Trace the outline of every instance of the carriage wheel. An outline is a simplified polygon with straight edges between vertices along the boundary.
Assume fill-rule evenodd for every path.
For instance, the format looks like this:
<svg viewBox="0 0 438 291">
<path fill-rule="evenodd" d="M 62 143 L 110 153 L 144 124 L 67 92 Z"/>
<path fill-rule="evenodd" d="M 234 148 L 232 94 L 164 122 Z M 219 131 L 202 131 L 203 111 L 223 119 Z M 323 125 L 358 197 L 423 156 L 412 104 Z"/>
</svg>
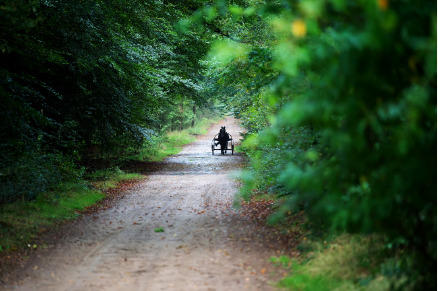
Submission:
<svg viewBox="0 0 438 291">
<path fill-rule="evenodd" d="M 214 145 L 211 146 L 212 150 L 212 155 L 214 155 Z"/>
</svg>

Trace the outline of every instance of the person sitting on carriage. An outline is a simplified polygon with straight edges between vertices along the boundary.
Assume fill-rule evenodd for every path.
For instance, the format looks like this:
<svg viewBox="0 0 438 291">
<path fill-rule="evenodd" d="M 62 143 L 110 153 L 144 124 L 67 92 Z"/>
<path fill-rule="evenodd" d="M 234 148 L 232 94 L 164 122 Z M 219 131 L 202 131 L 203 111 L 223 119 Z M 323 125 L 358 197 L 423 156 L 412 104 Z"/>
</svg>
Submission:
<svg viewBox="0 0 438 291">
<path fill-rule="evenodd" d="M 229 134 L 226 132 L 225 127 L 226 126 L 222 126 L 219 132 L 217 140 L 215 137 L 214 141 L 215 140 L 219 141 L 215 144 L 216 147 L 219 143 L 221 146 L 221 153 L 223 154 L 227 149 L 227 144 L 230 139 L 231 141 Z"/>
</svg>

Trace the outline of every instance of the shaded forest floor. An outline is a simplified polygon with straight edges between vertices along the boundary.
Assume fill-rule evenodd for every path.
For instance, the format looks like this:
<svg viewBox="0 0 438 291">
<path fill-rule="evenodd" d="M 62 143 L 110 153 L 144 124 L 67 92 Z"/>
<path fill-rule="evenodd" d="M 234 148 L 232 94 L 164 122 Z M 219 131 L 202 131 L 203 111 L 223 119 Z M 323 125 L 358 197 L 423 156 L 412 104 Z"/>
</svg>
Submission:
<svg viewBox="0 0 438 291">
<path fill-rule="evenodd" d="M 237 154 L 211 155 L 210 141 L 221 125 L 225 125 L 236 141 L 239 136 L 240 128 L 234 119 L 228 118 L 210 129 L 206 135 L 199 136 L 197 141 L 185 147 L 182 152 L 157 163 L 130 162 L 123 166 L 124 171 L 145 174 L 145 179 L 127 183 L 121 183 L 116 190 L 108 190 L 107 197 L 98 205 L 88 208 L 80 218 L 42 236 L 47 247 L 19 254 L 8 260 L 16 262 L 2 271 L 2 287 L 8 290 L 129 290 L 273 290 L 276 281 L 287 274 L 285 270 L 276 267 L 269 262 L 270 257 L 283 255 L 296 256 L 299 233 L 280 234 L 279 230 L 265 226 L 264 219 L 269 213 L 271 202 L 266 200 L 247 202 L 238 210 L 232 207 L 239 183 L 230 174 L 243 166 L 243 157 Z"/>
</svg>

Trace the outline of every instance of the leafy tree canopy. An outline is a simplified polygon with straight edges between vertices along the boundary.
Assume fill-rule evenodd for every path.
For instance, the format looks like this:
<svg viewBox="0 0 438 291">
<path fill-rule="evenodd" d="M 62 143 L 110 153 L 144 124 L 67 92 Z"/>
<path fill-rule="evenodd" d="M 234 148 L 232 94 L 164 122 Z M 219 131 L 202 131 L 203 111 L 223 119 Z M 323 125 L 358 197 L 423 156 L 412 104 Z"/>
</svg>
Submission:
<svg viewBox="0 0 438 291">
<path fill-rule="evenodd" d="M 259 188 L 284 197 L 286 202 L 273 219 L 278 219 L 291 210 L 306 209 L 314 224 L 327 229 L 366 233 L 383 233 L 391 240 L 408 247 L 418 259 L 410 271 L 422 270 L 416 278 L 420 285 L 436 284 L 436 212 L 436 112 L 436 34 L 436 1 L 347 1 L 331 0 L 309 1 L 248 1 L 238 3 L 219 1 L 214 8 L 206 8 L 201 12 L 214 17 L 204 19 L 206 26 L 220 24 L 221 37 L 213 46 L 210 62 L 214 64 L 211 75 L 217 85 L 212 87 L 242 121 L 249 133 L 245 143 L 251 163 L 251 170 L 244 175 L 246 182 L 245 189 Z"/>
<path fill-rule="evenodd" d="M 203 67 L 199 60 L 208 48 L 207 37 L 193 32 L 184 32 L 175 24 L 202 6 L 198 0 L 185 3 L 178 1 L 82 1 L 78 0 L 58 1 L 20 1 L 4 0 L 1 5 L 0 60 L 0 90 L 1 98 L 0 133 L 2 158 L 0 164 L 1 177 L 6 185 L 0 202 L 23 195 L 33 197 L 25 187 L 21 190 L 14 189 L 23 167 L 40 163 L 38 157 L 49 154 L 74 162 L 88 155 L 96 146 L 102 154 L 111 155 L 127 148 L 139 148 L 153 131 L 157 132 L 174 121 L 165 116 L 166 112 L 180 112 L 182 106 L 204 106 L 202 75 Z M 30 175 L 28 180 L 37 175 L 40 184 L 36 192 L 46 189 L 52 182 L 53 174 Z M 46 167 L 53 168 L 48 161 Z"/>
</svg>

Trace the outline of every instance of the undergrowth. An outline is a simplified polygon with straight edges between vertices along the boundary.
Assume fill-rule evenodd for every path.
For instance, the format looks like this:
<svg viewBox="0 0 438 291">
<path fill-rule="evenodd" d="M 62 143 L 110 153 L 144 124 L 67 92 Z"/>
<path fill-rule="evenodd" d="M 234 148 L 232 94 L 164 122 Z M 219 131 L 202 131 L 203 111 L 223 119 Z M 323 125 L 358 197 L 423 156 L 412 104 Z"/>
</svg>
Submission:
<svg viewBox="0 0 438 291">
<path fill-rule="evenodd" d="M 277 238 L 277 243 L 285 243 L 294 249 L 291 253 L 292 257 L 287 256 L 271 257 L 271 263 L 287 270 L 288 274 L 276 283 L 278 288 L 289 290 L 309 291 L 354 290 L 372 291 L 395 290 L 414 290 L 415 282 L 410 281 L 405 270 L 412 260 L 402 247 L 395 247 L 394 243 L 383 235 L 371 234 L 329 234 L 317 228 L 307 220 L 306 211 L 290 212 L 284 213 L 281 220 L 276 218 L 276 213 L 284 201 L 280 198 L 270 195 L 263 191 L 253 190 L 247 197 L 239 202 L 239 211 L 245 218 L 257 223 L 270 225 Z"/>
<path fill-rule="evenodd" d="M 36 249 L 36 245 L 32 243 L 40 233 L 60 222 L 74 218 L 78 216 L 80 212 L 90 205 L 96 203 L 104 197 L 103 193 L 96 189 L 91 189 L 84 184 L 74 183 L 67 183 L 59 185 L 54 191 L 40 193 L 34 201 L 18 201 L 14 203 L 2 205 L 0 209 L 0 251 L 14 251 L 20 248 L 31 245 Z"/>
<path fill-rule="evenodd" d="M 184 145 L 188 144 L 196 140 L 196 136 L 206 134 L 210 126 L 220 120 L 220 117 L 210 117 L 208 118 L 203 118 L 199 121 L 198 121 L 194 127 L 180 131 L 172 131 L 167 133 L 162 136 L 153 137 L 142 149 L 139 154 L 138 154 L 131 158 L 136 160 L 149 161 L 163 161 L 167 157 L 179 153 Z"/>
<path fill-rule="evenodd" d="M 360 235 L 342 234 L 327 240 L 302 241 L 300 247 L 304 254 L 300 257 L 292 259 L 286 256 L 272 257 L 271 261 L 275 264 L 289 270 L 289 274 L 278 282 L 278 287 L 290 290 L 300 290 L 304 291 L 317 290 L 367 290 L 371 291 L 390 290 L 411 290 L 411 286 L 408 281 L 406 276 L 400 271 L 401 259 L 386 249 L 385 239 L 381 236 L 375 235 Z"/>
</svg>

